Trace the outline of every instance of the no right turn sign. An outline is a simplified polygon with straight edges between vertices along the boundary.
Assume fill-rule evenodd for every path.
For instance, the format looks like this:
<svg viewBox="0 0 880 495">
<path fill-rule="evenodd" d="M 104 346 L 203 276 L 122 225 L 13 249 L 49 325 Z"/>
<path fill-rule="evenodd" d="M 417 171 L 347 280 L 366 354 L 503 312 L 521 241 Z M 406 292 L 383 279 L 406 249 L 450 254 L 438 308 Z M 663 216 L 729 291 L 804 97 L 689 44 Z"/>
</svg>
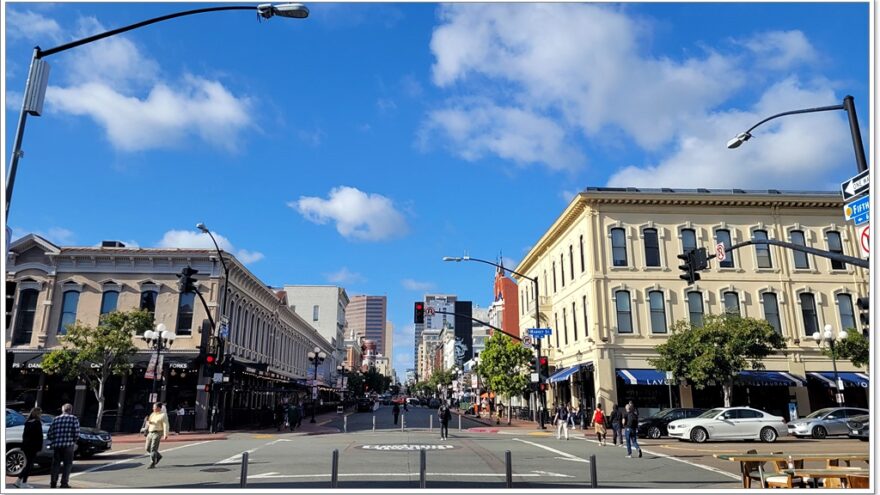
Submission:
<svg viewBox="0 0 880 495">
<path fill-rule="evenodd" d="M 868 258 L 870 253 L 870 234 L 869 230 L 870 224 L 866 224 L 858 227 L 858 239 L 861 251 L 861 253 L 864 258 Z"/>
</svg>

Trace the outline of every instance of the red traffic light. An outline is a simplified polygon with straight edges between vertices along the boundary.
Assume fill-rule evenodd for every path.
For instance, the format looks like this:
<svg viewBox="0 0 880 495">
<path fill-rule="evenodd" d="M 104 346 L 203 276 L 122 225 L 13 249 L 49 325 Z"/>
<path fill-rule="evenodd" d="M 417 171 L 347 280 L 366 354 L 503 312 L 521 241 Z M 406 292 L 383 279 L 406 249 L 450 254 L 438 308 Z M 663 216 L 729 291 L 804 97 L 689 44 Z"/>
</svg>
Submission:
<svg viewBox="0 0 880 495">
<path fill-rule="evenodd" d="M 204 385 L 204 389 L 203 387 L 204 392 L 210 392 L 211 390 L 211 384 L 209 383 L 205 384 Z"/>
<path fill-rule="evenodd" d="M 210 355 L 210 354 L 206 356 L 205 360 L 207 364 L 215 364 L 216 360 L 216 358 L 214 355 Z"/>
<path fill-rule="evenodd" d="M 540 359 L 540 366 L 546 366 L 548 363 L 548 358 L 545 356 L 541 356 Z"/>
</svg>

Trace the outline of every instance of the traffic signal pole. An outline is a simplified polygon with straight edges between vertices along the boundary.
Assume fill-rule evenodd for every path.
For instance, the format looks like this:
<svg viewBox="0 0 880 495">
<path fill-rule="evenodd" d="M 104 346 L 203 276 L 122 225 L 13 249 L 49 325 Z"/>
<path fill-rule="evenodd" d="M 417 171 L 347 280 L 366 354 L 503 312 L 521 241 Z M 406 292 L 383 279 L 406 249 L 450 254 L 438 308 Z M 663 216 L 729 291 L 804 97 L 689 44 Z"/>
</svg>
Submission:
<svg viewBox="0 0 880 495">
<path fill-rule="evenodd" d="M 793 250 L 807 253 L 837 261 L 843 262 L 864 268 L 870 268 L 870 261 L 833 252 L 821 250 L 787 242 L 770 239 L 752 239 L 731 246 L 725 250 L 725 254 L 739 248 L 754 244 L 771 244 L 787 248 Z M 707 257 L 707 260 L 718 257 L 714 254 Z"/>
</svg>

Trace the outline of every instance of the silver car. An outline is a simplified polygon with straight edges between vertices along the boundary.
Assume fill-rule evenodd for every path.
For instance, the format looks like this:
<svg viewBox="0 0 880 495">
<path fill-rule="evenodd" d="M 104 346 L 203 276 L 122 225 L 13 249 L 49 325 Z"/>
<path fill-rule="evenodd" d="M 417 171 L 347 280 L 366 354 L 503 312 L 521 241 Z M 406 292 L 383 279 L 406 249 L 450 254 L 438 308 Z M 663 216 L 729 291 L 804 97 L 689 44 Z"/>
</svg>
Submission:
<svg viewBox="0 0 880 495">
<path fill-rule="evenodd" d="M 24 426 L 26 419 L 24 415 L 10 409 L 6 409 L 6 442 L 5 446 L 6 456 L 6 476 L 18 476 L 25 467 L 27 459 L 25 453 L 21 448 L 23 438 Z M 44 439 L 42 450 L 36 456 L 35 465 L 50 465 L 52 460 L 52 451 L 46 438 L 49 425 L 43 424 L 42 426 Z"/>
<path fill-rule="evenodd" d="M 788 430 L 789 434 L 797 437 L 811 437 L 817 439 L 821 439 L 831 435 L 847 435 L 851 432 L 846 423 L 852 417 L 868 414 L 869 410 L 859 408 L 833 407 L 831 408 L 826 408 L 815 411 L 803 418 L 794 420 L 788 423 Z"/>
</svg>

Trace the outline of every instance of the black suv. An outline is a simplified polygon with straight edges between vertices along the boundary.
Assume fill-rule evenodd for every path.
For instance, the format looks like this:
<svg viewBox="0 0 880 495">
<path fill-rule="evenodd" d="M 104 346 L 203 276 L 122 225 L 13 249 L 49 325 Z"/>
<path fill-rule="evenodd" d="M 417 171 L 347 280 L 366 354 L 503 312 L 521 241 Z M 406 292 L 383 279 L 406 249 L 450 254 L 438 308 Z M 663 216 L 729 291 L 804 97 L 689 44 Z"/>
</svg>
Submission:
<svg viewBox="0 0 880 495">
<path fill-rule="evenodd" d="M 357 401 L 357 412 L 369 412 L 373 411 L 374 403 L 373 399 L 367 398 L 359 398 Z"/>
<path fill-rule="evenodd" d="M 112 445 L 112 439 L 109 432 L 91 427 L 87 427 L 81 426 L 79 438 L 77 442 L 76 456 L 83 458 L 89 458 L 97 454 L 111 449 Z M 41 420 L 44 425 L 50 425 L 54 417 L 52 414 L 41 414 Z"/>
<path fill-rule="evenodd" d="M 639 420 L 638 433 L 638 437 L 657 438 L 668 435 L 667 425 L 672 421 L 696 417 L 703 413 L 705 409 L 687 408 L 673 408 L 660 411 L 652 416 L 645 418 Z"/>
</svg>

